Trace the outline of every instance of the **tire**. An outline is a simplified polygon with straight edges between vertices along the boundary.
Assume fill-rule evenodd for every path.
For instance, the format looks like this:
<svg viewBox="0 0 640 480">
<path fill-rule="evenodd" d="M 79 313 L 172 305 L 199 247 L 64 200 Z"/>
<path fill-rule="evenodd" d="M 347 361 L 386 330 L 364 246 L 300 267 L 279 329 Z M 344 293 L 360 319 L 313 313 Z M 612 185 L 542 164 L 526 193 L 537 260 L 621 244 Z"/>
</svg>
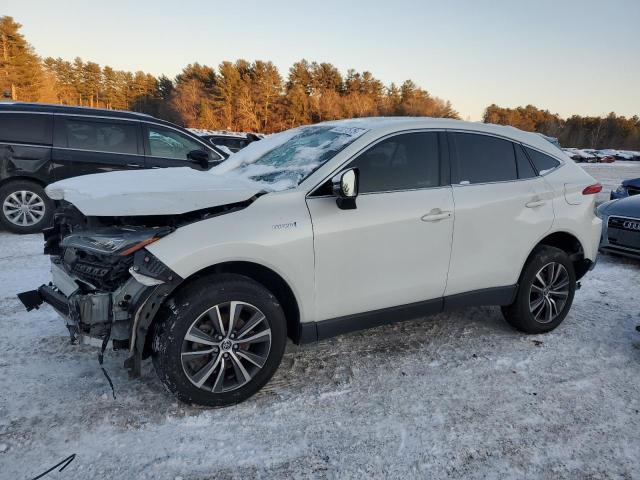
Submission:
<svg viewBox="0 0 640 480">
<path fill-rule="evenodd" d="M 221 274 L 197 280 L 176 294 L 162 314 L 154 330 L 152 345 L 152 359 L 157 374 L 166 387 L 182 401 L 191 404 L 216 407 L 234 404 L 244 401 L 260 390 L 275 373 L 283 356 L 287 337 L 285 316 L 277 298 L 263 286 L 250 278 L 233 274 Z M 231 310 L 236 312 L 232 333 L 228 331 Z"/>
<path fill-rule="evenodd" d="M 521 275 L 515 301 L 510 305 L 502 307 L 502 313 L 508 323 L 520 331 L 531 334 L 545 333 L 554 329 L 563 321 L 571 307 L 576 288 L 576 278 L 573 264 L 566 253 L 558 248 L 547 246 L 540 246 L 535 249 L 525 266 Z M 552 281 L 555 275 L 556 281 Z"/>
<path fill-rule="evenodd" d="M 34 182 L 26 180 L 17 180 L 4 184 L 0 189 L 0 225 L 11 232 L 21 234 L 38 233 L 51 224 L 55 204 L 46 194 L 41 186 Z M 23 211 L 19 208 L 24 204 L 29 210 Z"/>
</svg>

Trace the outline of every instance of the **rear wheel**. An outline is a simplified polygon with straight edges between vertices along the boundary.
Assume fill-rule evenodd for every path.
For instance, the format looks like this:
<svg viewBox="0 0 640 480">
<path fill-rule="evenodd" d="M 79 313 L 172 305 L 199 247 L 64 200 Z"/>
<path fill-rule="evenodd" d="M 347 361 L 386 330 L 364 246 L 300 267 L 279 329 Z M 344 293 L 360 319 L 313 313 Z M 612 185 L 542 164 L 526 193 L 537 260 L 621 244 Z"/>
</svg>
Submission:
<svg viewBox="0 0 640 480">
<path fill-rule="evenodd" d="M 536 334 L 550 331 L 557 327 L 565 318 L 572 304 L 575 292 L 576 282 L 574 267 L 567 254 L 559 249 L 547 246 L 541 246 L 534 251 L 523 271 L 520 280 L 517 294 L 514 303 L 502 308 L 503 315 L 510 324 L 523 332 Z"/>
<path fill-rule="evenodd" d="M 221 406 L 241 402 L 256 393 L 271 377 L 279 366 L 286 344 L 286 322 L 282 309 L 274 296 L 260 284 L 246 277 L 238 275 L 225 274 L 199 280 L 178 294 L 174 300 L 176 306 L 165 311 L 165 317 L 156 329 L 153 341 L 153 362 L 160 379 L 181 401 L 209 406 Z"/>
<path fill-rule="evenodd" d="M 43 188 L 36 183 L 24 180 L 8 182 L 0 188 L 0 224 L 11 232 L 25 234 L 39 232 L 50 224 L 54 208 L 54 203 L 45 193 Z"/>
</svg>

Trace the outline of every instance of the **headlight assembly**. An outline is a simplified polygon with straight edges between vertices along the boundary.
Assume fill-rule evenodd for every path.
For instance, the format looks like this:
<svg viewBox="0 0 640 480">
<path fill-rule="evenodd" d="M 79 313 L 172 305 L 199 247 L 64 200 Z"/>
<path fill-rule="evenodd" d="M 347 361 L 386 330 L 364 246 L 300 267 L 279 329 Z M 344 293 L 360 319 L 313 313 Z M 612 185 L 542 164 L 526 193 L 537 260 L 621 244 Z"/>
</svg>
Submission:
<svg viewBox="0 0 640 480">
<path fill-rule="evenodd" d="M 63 238 L 61 245 L 64 247 L 70 247 L 105 255 L 114 255 L 127 256 L 144 247 L 160 239 L 172 231 L 167 227 L 153 229 L 113 228 L 102 230 L 73 233 Z"/>
</svg>

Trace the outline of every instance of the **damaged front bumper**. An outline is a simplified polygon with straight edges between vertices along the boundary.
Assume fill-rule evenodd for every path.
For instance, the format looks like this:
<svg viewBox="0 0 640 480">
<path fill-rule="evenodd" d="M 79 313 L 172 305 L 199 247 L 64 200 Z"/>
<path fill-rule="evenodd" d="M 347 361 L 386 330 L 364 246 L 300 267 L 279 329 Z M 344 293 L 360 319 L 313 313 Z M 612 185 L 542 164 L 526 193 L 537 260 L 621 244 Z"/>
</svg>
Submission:
<svg viewBox="0 0 640 480">
<path fill-rule="evenodd" d="M 89 337 L 102 340 L 109 339 L 113 341 L 114 349 L 129 348 L 131 355 L 125 364 L 133 376 L 140 375 L 140 362 L 148 353 L 145 348 L 148 330 L 157 312 L 166 298 L 182 280 L 181 278 L 158 260 L 148 251 L 142 250 L 136 253 L 126 281 L 112 291 L 91 291 L 82 280 L 67 272 L 60 257 L 52 257 L 51 262 L 52 282 L 48 285 L 43 285 L 36 289 L 18 294 L 18 297 L 28 311 L 39 308 L 43 303 L 47 303 L 57 311 L 64 320 L 73 343 L 80 337 Z"/>
</svg>

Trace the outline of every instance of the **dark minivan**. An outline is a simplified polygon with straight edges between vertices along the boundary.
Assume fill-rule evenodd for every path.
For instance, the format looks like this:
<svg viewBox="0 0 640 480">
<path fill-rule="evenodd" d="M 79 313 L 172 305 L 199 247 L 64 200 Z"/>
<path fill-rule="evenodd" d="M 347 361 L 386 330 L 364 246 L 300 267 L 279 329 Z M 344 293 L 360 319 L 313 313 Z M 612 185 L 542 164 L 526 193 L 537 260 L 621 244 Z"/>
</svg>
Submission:
<svg viewBox="0 0 640 480">
<path fill-rule="evenodd" d="M 116 170 L 188 166 L 198 169 L 205 170 L 224 160 L 226 155 L 196 135 L 174 124 L 140 113 L 79 107 L 14 102 L 0 103 L 0 225 L 10 231 L 18 233 L 36 233 L 49 224 L 55 205 L 45 194 L 44 187 L 50 183 L 70 177 Z"/>
</svg>

